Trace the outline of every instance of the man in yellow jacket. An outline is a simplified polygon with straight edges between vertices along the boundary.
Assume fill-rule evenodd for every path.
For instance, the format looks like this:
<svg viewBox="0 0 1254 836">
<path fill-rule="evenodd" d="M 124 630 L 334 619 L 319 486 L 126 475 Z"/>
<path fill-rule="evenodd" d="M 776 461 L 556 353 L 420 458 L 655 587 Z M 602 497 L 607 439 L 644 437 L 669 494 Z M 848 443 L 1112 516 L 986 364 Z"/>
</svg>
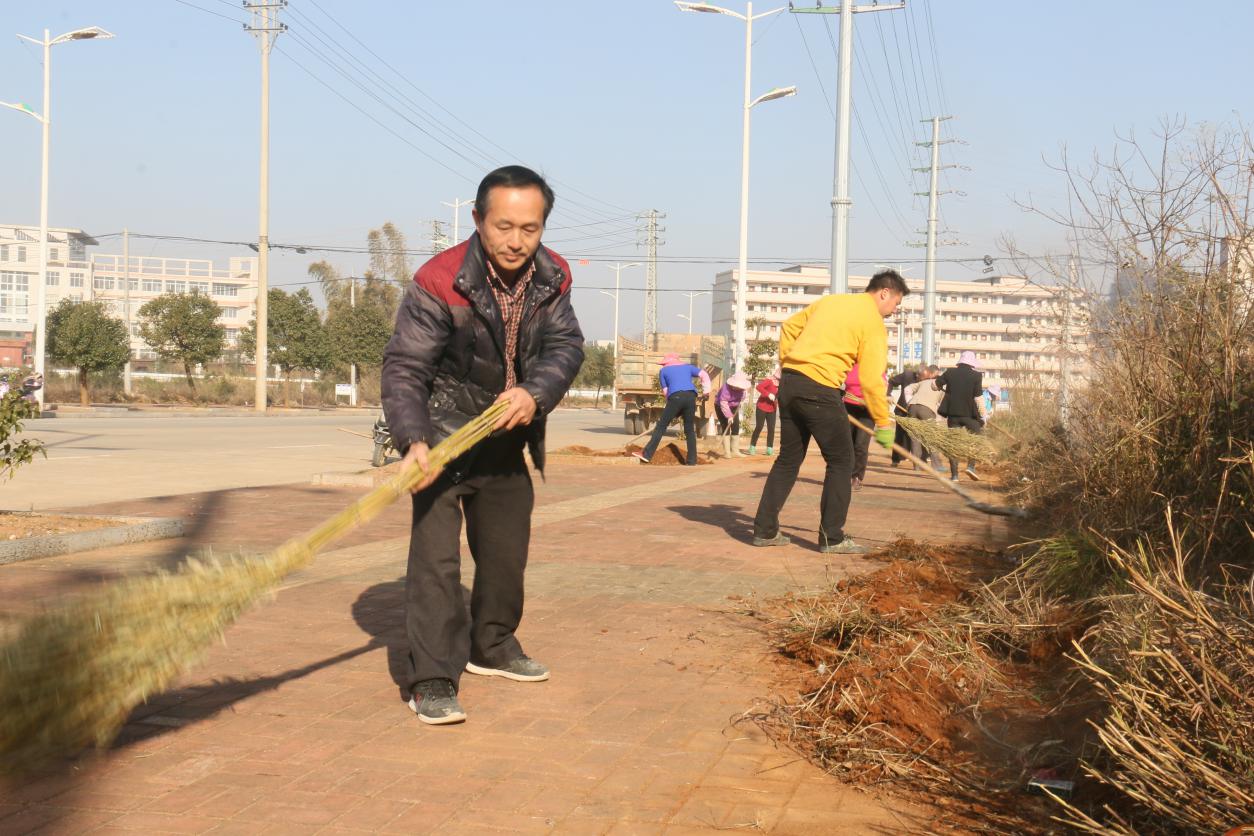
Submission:
<svg viewBox="0 0 1254 836">
<path fill-rule="evenodd" d="M 892 315 L 910 290 L 898 272 L 889 270 L 874 274 L 864 293 L 824 296 L 782 324 L 779 351 L 782 370 L 777 398 L 781 425 L 781 449 L 767 479 L 754 521 L 754 546 L 788 545 L 790 538 L 779 532 L 778 516 L 793 487 L 811 438 L 816 441 L 827 465 L 821 501 L 820 550 L 826 554 L 855 554 L 867 551 L 843 533 L 850 501 L 853 454 L 849 423 L 842 399 L 846 373 L 858 362 L 864 396 L 875 425 L 876 440 L 887 449 L 892 443 L 895 429 L 887 408 L 887 394 L 884 377 L 887 361 L 887 331 L 883 319 Z"/>
</svg>

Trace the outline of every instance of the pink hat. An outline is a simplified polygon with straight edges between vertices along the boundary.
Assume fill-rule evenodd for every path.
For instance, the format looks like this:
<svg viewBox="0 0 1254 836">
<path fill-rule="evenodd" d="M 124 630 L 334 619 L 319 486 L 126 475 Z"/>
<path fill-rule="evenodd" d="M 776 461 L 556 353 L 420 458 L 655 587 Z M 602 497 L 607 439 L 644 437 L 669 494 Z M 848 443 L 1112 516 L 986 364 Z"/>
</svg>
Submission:
<svg viewBox="0 0 1254 836">
<path fill-rule="evenodd" d="M 988 393 L 996 399 L 1000 397 L 1002 392 L 1001 387 L 995 384 L 987 387 Z"/>
<path fill-rule="evenodd" d="M 981 370 L 982 367 L 978 360 L 974 351 L 968 350 L 962 352 L 957 363 L 968 365 L 977 370 Z"/>
<path fill-rule="evenodd" d="M 726 381 L 728 386 L 743 390 L 748 389 L 750 385 L 750 380 L 743 372 L 737 372 Z"/>
<path fill-rule="evenodd" d="M 669 366 L 683 364 L 684 362 L 676 353 L 667 353 L 660 362 L 659 365 L 664 366 Z"/>
</svg>

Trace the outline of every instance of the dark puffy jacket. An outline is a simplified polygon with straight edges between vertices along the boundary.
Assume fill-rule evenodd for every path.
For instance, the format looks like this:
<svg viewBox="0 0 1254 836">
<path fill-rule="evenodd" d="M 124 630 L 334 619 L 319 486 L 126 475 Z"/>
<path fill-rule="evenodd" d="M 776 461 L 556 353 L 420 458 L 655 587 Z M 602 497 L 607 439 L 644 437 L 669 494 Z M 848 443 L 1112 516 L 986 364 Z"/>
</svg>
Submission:
<svg viewBox="0 0 1254 836">
<path fill-rule="evenodd" d="M 382 405 L 396 448 L 403 453 L 416 440 L 433 446 L 491 405 L 505 389 L 504 320 L 488 283 L 485 256 L 476 233 L 468 240 L 435 256 L 418 270 L 401 303 L 394 332 L 385 351 L 382 373 Z M 517 381 L 537 402 L 537 416 L 523 431 L 535 466 L 543 471 L 545 418 L 566 393 L 583 361 L 583 337 L 570 300 L 571 273 L 566 260 L 542 246 L 535 257 L 536 271 L 525 294 L 517 355 Z"/>
<path fill-rule="evenodd" d="M 939 407 L 939 415 L 946 417 L 980 418 L 979 412 L 975 402 L 983 394 L 982 374 L 970 366 L 960 363 L 956 367 L 946 370 L 937 380 L 937 386 L 945 391 L 945 395 Z"/>
</svg>

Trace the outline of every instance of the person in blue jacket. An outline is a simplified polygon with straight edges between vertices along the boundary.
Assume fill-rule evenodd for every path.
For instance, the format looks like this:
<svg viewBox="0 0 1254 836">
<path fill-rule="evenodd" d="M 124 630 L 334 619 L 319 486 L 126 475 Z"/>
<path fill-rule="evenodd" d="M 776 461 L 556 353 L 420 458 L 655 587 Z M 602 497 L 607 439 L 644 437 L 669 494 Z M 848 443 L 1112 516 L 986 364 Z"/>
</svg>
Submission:
<svg viewBox="0 0 1254 836">
<path fill-rule="evenodd" d="M 704 370 L 692 364 L 683 362 L 676 354 L 667 354 L 663 360 L 659 377 L 666 404 L 662 415 L 655 426 L 651 439 L 643 450 L 633 454 L 646 464 L 650 461 L 671 421 L 678 416 L 682 417 L 685 437 L 687 442 L 687 466 L 697 465 L 697 440 L 695 423 L 697 398 L 697 391 L 692 379 L 698 378 L 707 394 L 711 388 L 710 378 Z"/>
</svg>

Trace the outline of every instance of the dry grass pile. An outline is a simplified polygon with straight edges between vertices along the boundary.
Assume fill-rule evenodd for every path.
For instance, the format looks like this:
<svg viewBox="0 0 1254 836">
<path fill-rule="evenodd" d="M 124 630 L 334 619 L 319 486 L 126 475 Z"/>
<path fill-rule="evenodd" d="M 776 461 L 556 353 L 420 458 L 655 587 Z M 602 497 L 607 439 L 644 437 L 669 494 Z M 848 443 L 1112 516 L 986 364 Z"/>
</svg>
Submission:
<svg viewBox="0 0 1254 836">
<path fill-rule="evenodd" d="M 922 793 L 943 812 L 927 829 L 998 833 L 1050 832 L 1055 807 L 1045 799 L 1024 794 L 1029 778 L 1044 776 L 1074 778 L 1085 729 L 1075 718 L 1080 708 L 1060 671 L 1067 667 L 1061 653 L 1086 624 L 1069 607 L 1030 596 L 1008 605 L 1005 592 L 984 585 L 1004 575 L 1009 565 L 998 553 L 935 549 L 902 540 L 888 552 L 889 565 L 871 574 L 847 580 L 820 594 L 785 598 L 769 619 L 777 650 L 800 665 L 789 666 L 797 694 L 746 716 L 832 773 L 861 784 L 884 784 L 909 793 Z"/>
<path fill-rule="evenodd" d="M 986 438 L 960 428 L 948 428 L 935 421 L 926 420 L 903 416 L 895 416 L 897 424 L 930 451 L 958 460 L 984 462 L 991 461 L 995 456 L 995 450 Z"/>
<path fill-rule="evenodd" d="M 376 488 L 304 536 L 289 541 L 265 557 L 209 563 L 191 563 L 179 573 L 164 573 L 122 581 L 29 619 L 0 644 L 0 771 L 23 772 L 88 745 L 106 746 L 131 710 L 149 695 L 162 689 L 204 652 L 240 614 L 261 597 L 273 591 L 284 577 L 308 563 L 320 550 L 358 526 L 368 522 L 422 479 L 424 473 L 416 465 Z M 436 472 L 486 437 L 508 404 L 496 404 L 429 452 L 429 465 Z"/>
<path fill-rule="evenodd" d="M 1254 589 L 1247 585 L 1222 587 L 1210 595 L 1197 590 L 1188 577 L 1189 558 L 1178 536 L 1168 554 L 1114 548 L 1109 556 L 1127 579 L 1127 591 L 1111 597 L 1100 627 L 1076 651 L 1078 665 L 1104 703 L 1106 711 L 1092 722 L 1100 742 L 1084 765 L 1088 774 L 1121 792 L 1121 803 L 1091 815 L 1069 806 L 1069 822 L 1088 833 L 1220 833 L 1238 825 L 1254 825 Z"/>
</svg>

